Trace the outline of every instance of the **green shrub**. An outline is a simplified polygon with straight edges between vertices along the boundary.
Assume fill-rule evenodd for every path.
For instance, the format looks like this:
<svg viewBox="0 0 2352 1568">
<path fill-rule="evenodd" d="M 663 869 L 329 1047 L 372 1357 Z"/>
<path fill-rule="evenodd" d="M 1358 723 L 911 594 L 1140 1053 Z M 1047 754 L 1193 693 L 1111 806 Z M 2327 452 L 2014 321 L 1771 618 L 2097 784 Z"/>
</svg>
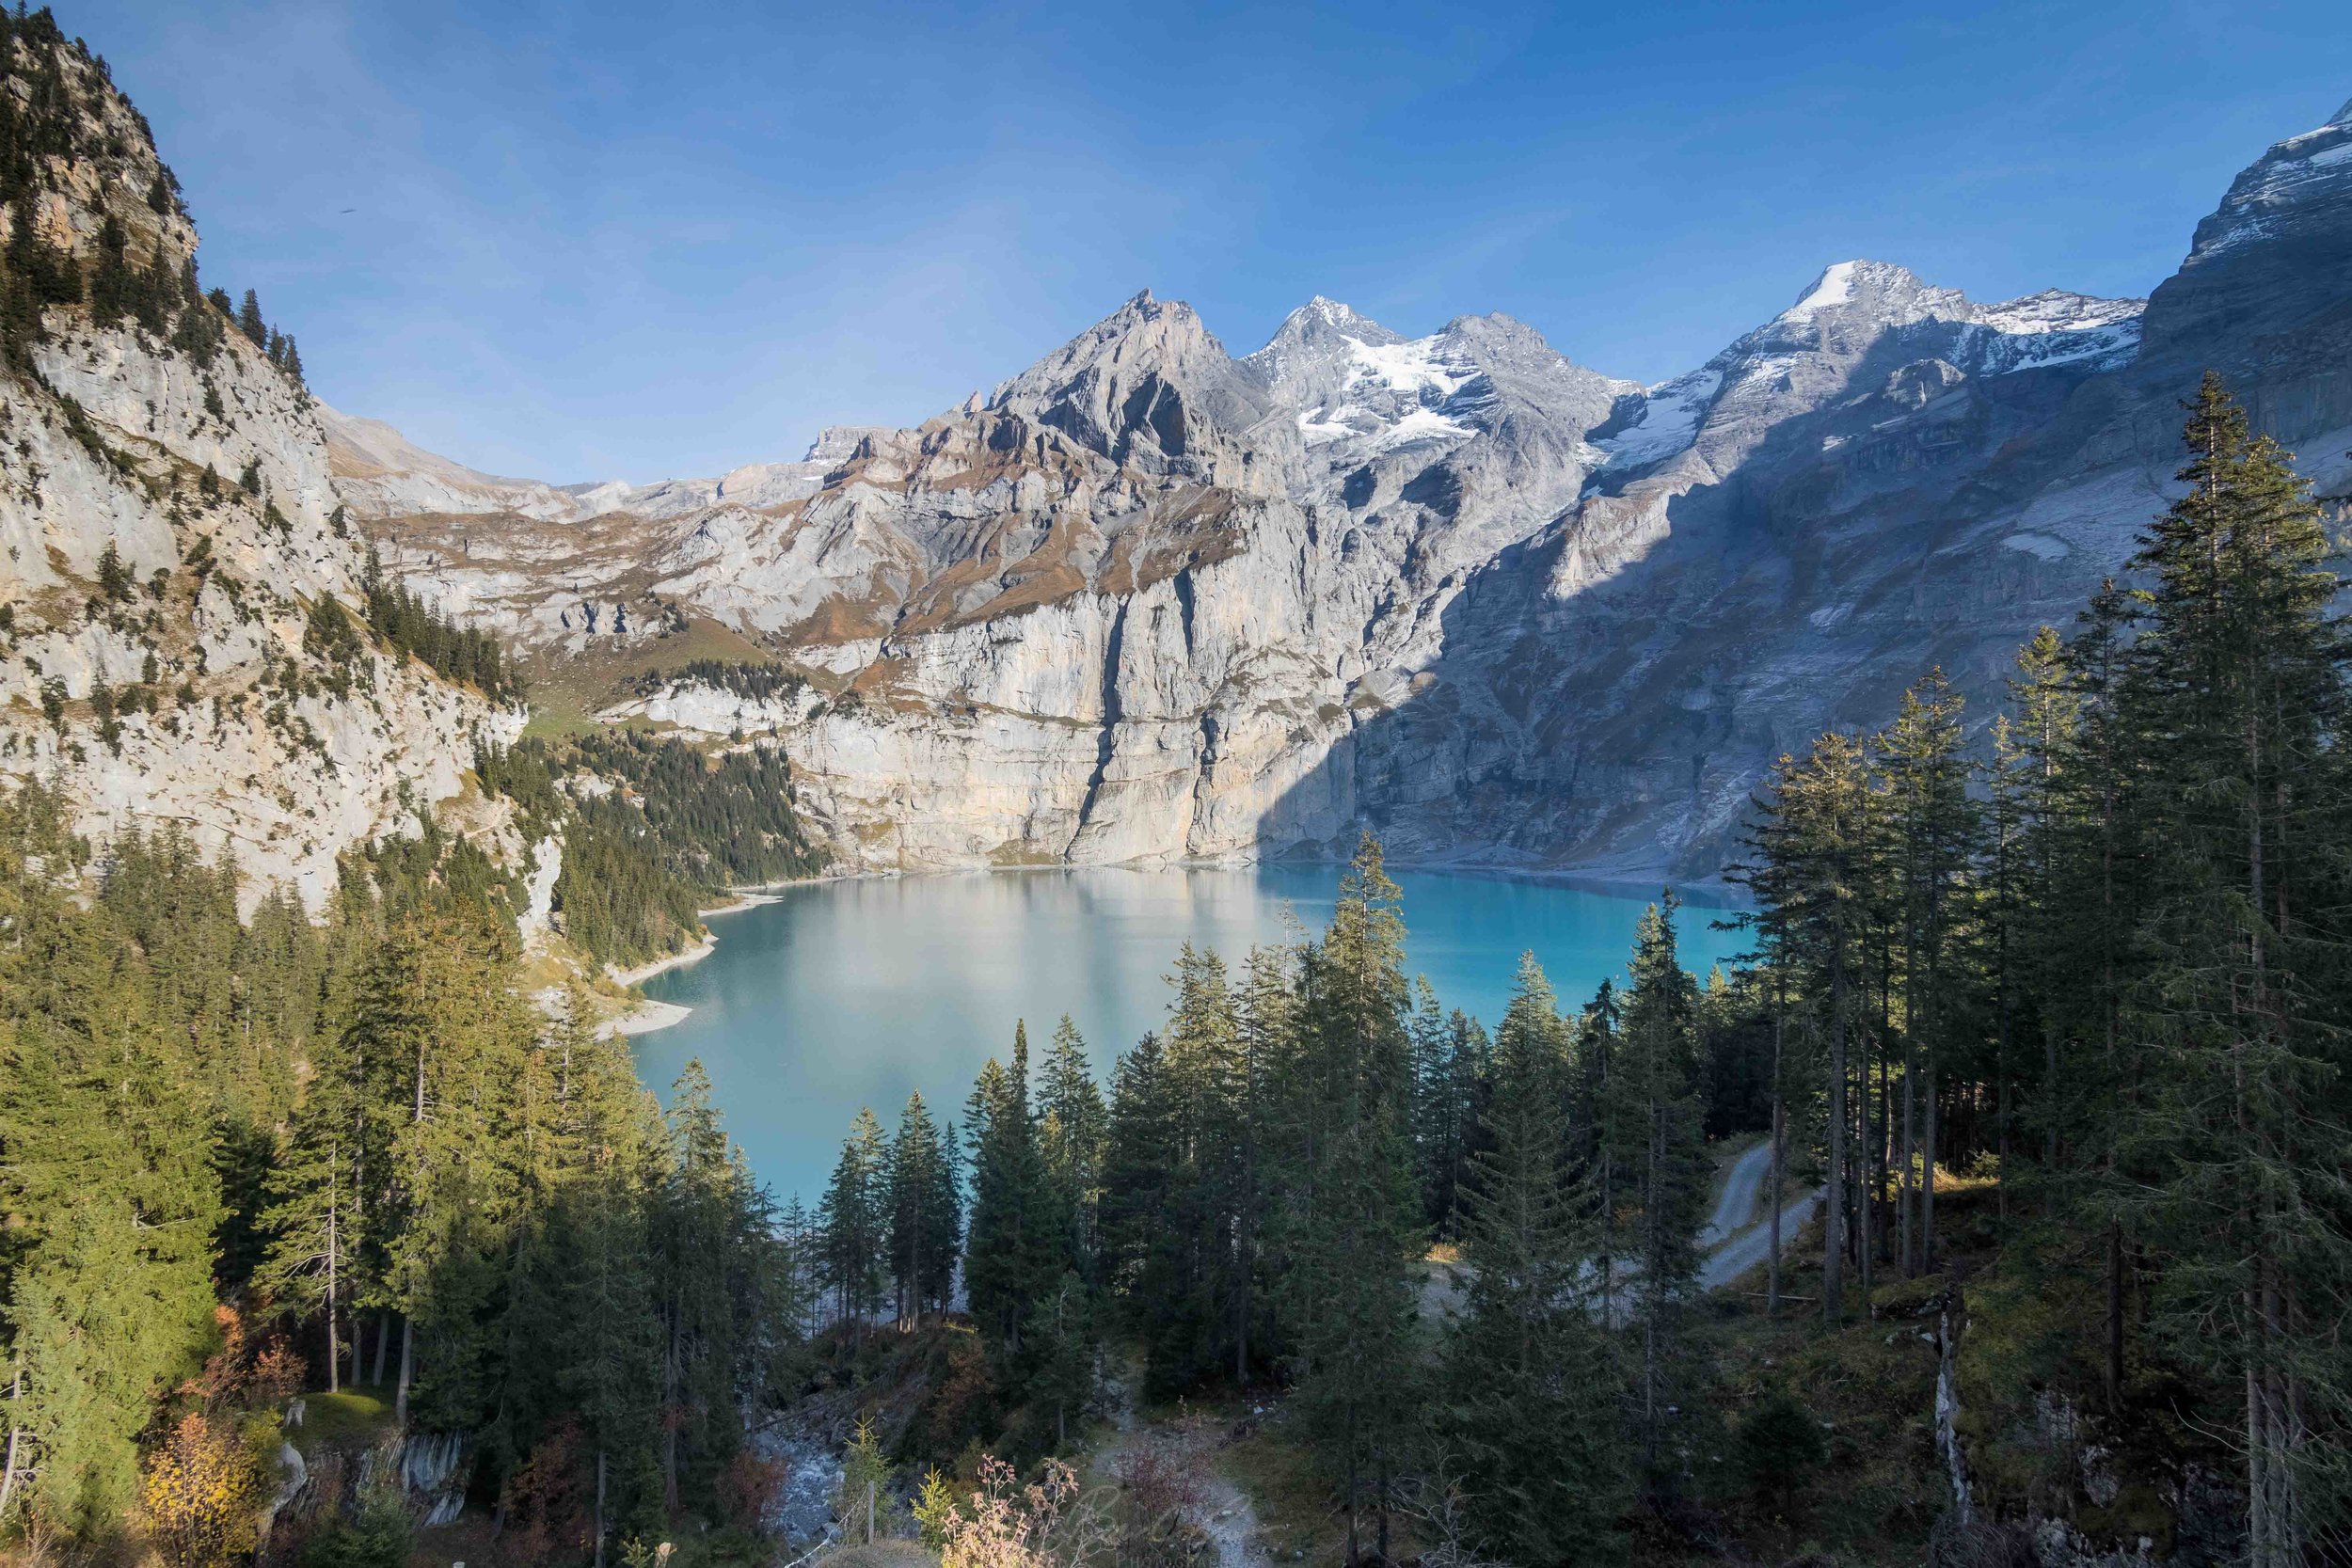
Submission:
<svg viewBox="0 0 2352 1568">
<path fill-rule="evenodd" d="M 1753 1490 L 1783 1507 L 1827 1458 L 1827 1443 L 1820 1423 L 1804 1405 L 1785 1389 L 1774 1389 L 1751 1409 L 1737 1427 L 1736 1445 L 1740 1465 Z"/>
</svg>

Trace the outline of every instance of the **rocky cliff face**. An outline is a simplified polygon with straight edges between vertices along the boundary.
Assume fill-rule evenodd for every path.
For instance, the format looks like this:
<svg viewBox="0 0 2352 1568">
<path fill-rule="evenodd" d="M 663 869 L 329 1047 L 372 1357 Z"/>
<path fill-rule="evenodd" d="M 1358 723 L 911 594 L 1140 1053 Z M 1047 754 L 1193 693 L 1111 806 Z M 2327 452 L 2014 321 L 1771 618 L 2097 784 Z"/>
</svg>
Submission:
<svg viewBox="0 0 2352 1568">
<path fill-rule="evenodd" d="M 619 647 L 644 660 L 695 619 L 718 623 L 810 676 L 805 691 L 752 706 L 684 681 L 633 700 L 628 711 L 707 733 L 766 730 L 787 737 L 809 804 L 850 862 L 885 867 L 1328 852 L 1371 825 L 1415 859 L 1705 876 L 1720 867 L 1746 802 L 1774 756 L 1827 726 L 1883 722 L 1901 686 L 1936 661 L 1988 697 L 2035 625 L 2066 622 L 2160 501 L 2174 466 L 2175 401 L 2207 364 L 2222 369 L 2327 491 L 2352 487 L 2352 147 L 2345 117 L 2276 147 L 2235 184 L 2180 273 L 2145 303 L 2049 292 L 1986 306 L 1880 261 L 1836 263 L 1784 311 L 1690 374 L 1647 389 L 1575 366 L 1508 317 L 1466 317 L 1413 341 L 1320 297 L 1295 311 L 1263 350 L 1232 359 L 1186 307 L 1141 295 L 1024 373 L 914 430 L 830 432 L 803 460 L 650 487 L 541 485 L 469 474 L 362 422 L 328 419 L 341 492 L 417 589 L 557 658 Z"/>
<path fill-rule="evenodd" d="M 44 17 L 16 23 L 5 46 L 4 227 L 15 239 L 0 270 L 14 301 L 43 286 L 47 302 L 27 308 L 0 383 L 0 774 L 60 788 L 85 832 L 103 841 L 123 828 L 180 824 L 208 853 L 231 848 L 248 874 L 248 904 L 274 881 L 291 885 L 315 910 L 334 888 L 337 855 L 356 843 L 416 828 L 420 814 L 461 791 L 474 736 L 512 736 L 521 719 L 405 659 L 313 630 L 328 600 L 356 610 L 366 546 L 342 509 L 314 404 L 298 381 L 194 289 L 195 235 L 141 119 L 81 47 L 59 40 Z M 498 809 L 485 806 L 471 824 L 512 856 L 522 852 Z"/>
</svg>

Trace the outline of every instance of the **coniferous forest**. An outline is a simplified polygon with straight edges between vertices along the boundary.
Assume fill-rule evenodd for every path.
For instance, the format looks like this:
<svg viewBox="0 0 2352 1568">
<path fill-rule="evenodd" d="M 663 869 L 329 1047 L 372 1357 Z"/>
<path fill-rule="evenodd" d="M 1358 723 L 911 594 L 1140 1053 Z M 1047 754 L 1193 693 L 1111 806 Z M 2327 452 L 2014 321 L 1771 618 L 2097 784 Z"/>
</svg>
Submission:
<svg viewBox="0 0 2352 1568">
<path fill-rule="evenodd" d="M 916 1418 L 910 1457 L 944 1461 L 975 1440 L 1024 1458 L 1058 1447 L 1131 1353 L 1146 1400 L 1276 1386 L 1328 1490 L 1346 1562 L 1435 1551 L 1507 1563 L 1603 1562 L 1703 1538 L 1709 1510 L 1777 1513 L 1828 1456 L 1827 1427 L 1767 1370 L 1729 1366 L 1699 1283 L 1713 1135 L 1762 1132 L 1776 1194 L 1827 1197 L 1773 1232 L 1749 1310 L 1834 1347 L 1850 1325 L 1894 1323 L 1934 1340 L 1950 1383 L 2064 1422 L 2093 1412 L 2130 1445 L 2124 1466 L 2234 1491 L 2241 1535 L 2169 1544 L 2265 1565 L 2339 1560 L 2352 1540 L 2352 1362 L 2343 1339 L 2352 1265 L 2352 785 L 2338 741 L 2348 657 L 2326 529 L 2288 462 L 2209 376 L 2186 420 L 2185 493 L 2145 533 L 2131 577 L 2021 650 L 2006 710 L 1976 721 L 1940 671 L 1923 675 L 1882 733 L 1829 734 L 1782 764 L 1756 807 L 1746 863 L 1748 965 L 1701 985 L 1677 963 L 1671 893 L 1643 920 L 1624 984 L 1565 1009 L 1531 956 L 1492 1036 L 1406 976 L 1399 895 L 1368 840 L 1321 937 L 1227 961 L 1188 948 L 1175 960 L 1168 1019 L 1096 1085 L 1067 1019 L 1038 1060 L 1024 1031 L 971 1088 L 959 1145 L 917 1095 L 893 1137 L 861 1116 L 818 1212 L 796 1224 L 809 1288 L 854 1332 L 946 1301 L 940 1247 L 961 1220 L 977 1372 Z M 1988 1411 L 1947 1413 L 1939 1401 L 1930 1466 L 1977 1465 L 1972 1496 L 1937 1497 L 1917 1543 L 1941 1562 L 2029 1560 L 2038 1458 Z"/>
<path fill-rule="evenodd" d="M 552 1551 L 655 1531 L 673 1510 L 718 1504 L 796 1310 L 766 1196 L 733 1155 L 703 1081 L 690 1073 L 662 1111 L 637 1081 L 624 1043 L 597 1032 L 578 991 L 545 1015 L 519 990 L 513 923 L 501 907 L 435 879 L 353 869 L 323 927 L 275 894 L 240 923 L 232 872 L 202 863 L 174 833 L 111 846 L 86 901 L 61 890 L 58 873 L 86 852 L 60 831 L 56 800 L 29 788 L 7 801 L 1 839 L 0 1204 L 8 1360 L 8 1520 L 29 1544 L 109 1544 L 135 1526 L 175 1562 L 237 1561 L 263 1548 L 278 1479 L 253 1432 L 307 1389 L 325 1418 L 384 1417 L 393 1428 L 466 1434 L 495 1508 Z M 406 1521 L 381 1508 L 307 1543 L 322 1560 L 402 1561 Z"/>
</svg>

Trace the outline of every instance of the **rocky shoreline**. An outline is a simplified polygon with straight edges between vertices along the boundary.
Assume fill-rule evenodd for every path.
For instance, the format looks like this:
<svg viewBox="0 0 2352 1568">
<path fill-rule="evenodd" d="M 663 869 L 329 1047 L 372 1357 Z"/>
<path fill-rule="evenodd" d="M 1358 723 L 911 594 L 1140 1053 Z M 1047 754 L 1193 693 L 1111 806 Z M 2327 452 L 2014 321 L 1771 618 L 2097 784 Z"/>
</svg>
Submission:
<svg viewBox="0 0 2352 1568">
<path fill-rule="evenodd" d="M 660 974 L 700 961 L 715 950 L 719 938 L 707 932 L 701 941 L 677 953 L 634 967 L 607 966 L 607 975 L 620 985 L 633 988 Z M 692 1008 L 677 1004 L 644 999 L 635 1007 L 612 1020 L 607 1027 L 623 1036 L 636 1036 L 673 1026 L 690 1016 Z M 762 890 L 742 891 L 730 903 L 697 911 L 703 921 L 777 902 L 776 895 Z"/>
</svg>

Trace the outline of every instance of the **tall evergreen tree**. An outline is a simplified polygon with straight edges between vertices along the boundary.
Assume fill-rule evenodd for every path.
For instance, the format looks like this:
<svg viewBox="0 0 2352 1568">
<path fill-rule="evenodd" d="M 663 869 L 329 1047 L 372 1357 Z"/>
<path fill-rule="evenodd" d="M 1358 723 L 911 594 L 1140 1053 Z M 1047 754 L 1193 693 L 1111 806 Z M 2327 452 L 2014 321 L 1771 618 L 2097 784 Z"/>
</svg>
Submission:
<svg viewBox="0 0 2352 1568">
<path fill-rule="evenodd" d="M 1055 1208 L 1067 1218 L 1066 1261 L 1084 1279 L 1095 1277 L 1096 1237 L 1108 1112 L 1088 1065 L 1085 1042 L 1067 1014 L 1059 1021 L 1048 1051 L 1041 1083 L 1039 1136 Z"/>
<path fill-rule="evenodd" d="M 349 1308 L 361 1213 L 357 1184 L 362 1121 L 362 1089 L 344 1041 L 321 1041 L 313 1048 L 312 1077 L 302 1101 L 289 1117 L 267 1184 L 268 1207 L 261 1218 L 268 1247 L 254 1283 L 320 1322 L 329 1391 L 339 1390 L 342 1344 L 338 1327 Z"/>
<path fill-rule="evenodd" d="M 865 1324 L 880 1305 L 889 1215 L 888 1156 L 880 1125 L 869 1109 L 861 1109 L 844 1144 L 820 1205 L 825 1276 L 833 1291 L 837 1318 L 850 1325 L 851 1338 L 862 1340 Z"/>
<path fill-rule="evenodd" d="M 1057 1212 L 1030 1103 L 1028 1047 L 1025 1024 L 1017 1024 L 1009 1069 L 992 1060 L 984 1066 L 968 1105 L 966 1140 L 973 1163 L 964 1274 L 967 1299 L 974 1317 L 1018 1374 L 1025 1367 L 1025 1336 L 1039 1304 L 1051 1292 L 1060 1274 L 1067 1225 Z"/>
<path fill-rule="evenodd" d="M 1569 1033 L 1543 973 L 1531 954 L 1522 956 L 1514 994 L 1495 1037 L 1485 1142 L 1462 1188 L 1465 1304 L 1443 1350 L 1441 1431 L 1464 1462 L 1476 1544 L 1489 1558 L 1515 1562 L 1597 1562 L 1621 1556 L 1626 1545 L 1614 1524 L 1625 1500 L 1625 1468 L 1618 1416 L 1621 1379 L 1593 1294 L 1590 1255 L 1597 1243 L 1593 1184 L 1575 1176 L 1569 1138 Z"/>
<path fill-rule="evenodd" d="M 1814 1030 L 1826 1046 L 1821 1058 L 1829 1200 L 1824 1207 L 1823 1313 L 1833 1327 L 1842 1322 L 1851 1192 L 1855 1172 L 1850 1155 L 1850 1042 L 1854 1022 L 1854 993 L 1873 895 L 1872 805 L 1867 760 L 1858 739 L 1835 732 L 1820 736 L 1804 759 L 1785 755 L 1776 766 L 1748 842 L 1753 862 L 1742 875 L 1762 904 L 1772 911 L 1778 967 L 1788 971 L 1795 994 L 1815 1000 Z"/>
<path fill-rule="evenodd" d="M 732 1394 L 746 1379 L 751 1327 L 745 1307 L 756 1301 L 769 1213 L 723 1133 L 707 1070 L 692 1059 L 672 1085 L 663 1175 L 652 1208 L 658 1312 L 663 1332 L 662 1475 L 664 1506 L 673 1513 L 680 1506 L 682 1471 L 690 1464 L 713 1476 L 740 1447 L 740 1428 Z M 887 1179 L 880 1132 L 867 1113 L 853 1132 L 861 1161 L 871 1163 L 868 1221 L 878 1251 L 888 1210 Z"/>
<path fill-rule="evenodd" d="M 928 1307 L 944 1310 L 951 1295 L 961 1219 L 951 1156 L 945 1137 L 918 1092 L 911 1095 L 892 1142 L 889 1156 L 889 1251 L 898 1311 L 901 1321 L 911 1323 Z"/>
<path fill-rule="evenodd" d="M 1246 1386 L 1262 1361 L 1270 1358 L 1270 1323 L 1275 1293 L 1261 1282 L 1267 1270 L 1266 1233 L 1273 1206 L 1269 1190 L 1277 1169 L 1275 1118 L 1279 1116 L 1283 1087 L 1293 1074 L 1299 1040 L 1299 996 L 1295 982 L 1296 948 L 1286 945 L 1251 947 L 1238 991 L 1241 1081 L 1239 1085 L 1240 1136 L 1234 1271 L 1233 1376 L 1236 1386 Z"/>
<path fill-rule="evenodd" d="M 2342 1528 L 2351 1500 L 2340 1444 L 2352 1429 L 2352 1391 L 2328 1319 L 2341 1316 L 2342 1282 L 2352 1275 L 2352 1230 L 2340 1176 L 2352 1163 L 2345 1087 L 2352 991 L 2346 856 L 2352 823 L 2342 747 L 2347 639 L 2332 607 L 2340 583 L 2318 512 L 2287 460 L 2209 373 L 2188 413 L 2184 493 L 2144 534 L 2134 564 L 2151 582 L 2122 699 L 2130 728 L 2144 737 L 2146 841 L 2157 869 L 2140 926 L 2149 969 L 2124 998 L 2128 1029 L 2151 1042 L 2156 1080 L 2134 1106 L 2129 1134 L 2151 1171 L 2146 1220 L 2169 1255 L 2156 1322 L 2177 1350 L 2242 1385 L 2250 1564 L 2269 1568 L 2305 1560 L 2317 1527 Z"/>
<path fill-rule="evenodd" d="M 1165 1069 L 1165 1056 L 1157 1034 L 1148 1034 L 1116 1062 L 1112 1078 L 1100 1221 L 1102 1270 L 1104 1282 L 1127 1304 L 1148 1347 L 1158 1336 L 1159 1316 L 1177 1296 L 1174 1279 L 1176 1249 L 1168 1243 L 1162 1218 L 1168 1209 L 1181 1144 L 1177 1107 Z M 1147 1347 L 1147 1376 L 1153 1366 Z"/>
<path fill-rule="evenodd" d="M 1164 1080 L 1173 1116 L 1175 1164 L 1169 1174 L 1168 1207 L 1158 1218 L 1160 1243 L 1168 1248 L 1170 1298 L 1163 1304 L 1151 1343 L 1152 1385 L 1168 1388 L 1184 1387 L 1230 1358 L 1237 1296 L 1245 1287 L 1234 1267 L 1239 1254 L 1234 1227 L 1242 1204 L 1245 1069 L 1239 1011 L 1221 958 L 1185 943 L 1178 956 L 1169 1015 L 1161 1035 Z"/>
<path fill-rule="evenodd" d="M 1905 1214 L 1906 1274 L 1935 1269 L 1935 1184 L 1943 1066 L 1956 1044 L 1957 1023 L 1963 1012 L 1960 936 L 1968 913 L 1964 883 L 1977 857 L 1982 822 L 1968 789 L 1973 769 L 1963 751 L 1963 699 L 1938 667 L 1904 693 L 1899 715 L 1879 748 L 1888 803 L 1887 828 L 1900 909 L 1906 1041 L 1912 1050 L 1902 1072 L 1905 1194 L 1916 1190 L 1916 1244 L 1908 1208 Z"/>
<path fill-rule="evenodd" d="M 1388 1557 L 1390 1518 L 1417 1409 L 1416 1265 L 1425 1243 L 1411 1147 L 1412 1065 L 1398 888 L 1385 874 L 1379 844 L 1366 834 L 1341 883 L 1338 902 L 1322 940 L 1303 954 L 1300 1053 L 1287 1102 L 1294 1191 L 1289 1280 L 1301 1369 L 1293 1403 L 1337 1484 L 1350 1568 L 1361 1559 L 1364 1514 L 1372 1515 L 1375 1556 Z"/>
<path fill-rule="evenodd" d="M 1680 964 L 1672 919 L 1679 902 L 1670 892 L 1645 911 L 1637 929 L 1616 1066 L 1603 1107 L 1608 1139 L 1615 1150 L 1613 1164 L 1629 1173 L 1635 1208 L 1628 1217 L 1639 1267 L 1631 1283 L 1632 1324 L 1639 1338 L 1639 1369 L 1631 1402 L 1642 1463 L 1655 1483 L 1662 1483 L 1669 1412 L 1682 1402 L 1677 1387 L 1684 1374 L 1680 1340 L 1681 1317 L 1695 1288 L 1698 1265 L 1697 1232 L 1705 1212 L 1708 1180 L 1700 1098 L 1696 1086 L 1696 987 Z"/>
</svg>

